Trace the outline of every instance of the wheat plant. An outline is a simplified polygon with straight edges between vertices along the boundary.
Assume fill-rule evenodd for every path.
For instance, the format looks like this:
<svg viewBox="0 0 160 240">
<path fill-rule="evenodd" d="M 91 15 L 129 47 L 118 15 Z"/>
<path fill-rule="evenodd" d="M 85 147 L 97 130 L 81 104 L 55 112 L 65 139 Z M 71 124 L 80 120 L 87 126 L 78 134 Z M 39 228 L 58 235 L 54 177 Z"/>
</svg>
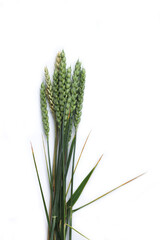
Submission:
<svg viewBox="0 0 160 240">
<path fill-rule="evenodd" d="M 33 158 L 36 171 L 41 194 L 47 221 L 48 225 L 48 240 L 72 240 L 72 231 L 75 231 L 84 238 L 89 239 L 72 226 L 72 214 L 77 211 L 89 205 L 117 189 L 141 176 L 142 174 L 124 183 L 119 186 L 76 209 L 73 207 L 78 200 L 91 176 L 95 170 L 102 157 L 102 155 L 96 164 L 80 184 L 77 189 L 73 192 L 74 174 L 76 170 L 89 136 L 87 137 L 77 161 L 75 163 L 76 144 L 78 128 L 80 122 L 82 110 L 86 73 L 79 60 L 76 63 L 72 74 L 71 67 L 66 67 L 66 62 L 65 51 L 58 52 L 56 59 L 53 76 L 53 80 L 51 80 L 47 67 L 44 69 L 45 79 L 40 88 L 40 100 L 42 120 L 45 137 L 45 140 L 43 137 L 43 146 L 47 172 L 50 194 L 50 206 L 47 205 L 41 183 L 34 152 L 31 144 Z M 55 139 L 53 148 L 54 150 L 54 155 L 52 158 L 50 154 L 49 137 L 50 133 L 48 108 L 50 109 L 52 118 L 53 118 L 55 126 L 55 133 L 54 135 Z M 46 142 L 47 150 L 45 147 L 45 141 Z M 70 181 L 66 182 L 69 177 Z"/>
</svg>

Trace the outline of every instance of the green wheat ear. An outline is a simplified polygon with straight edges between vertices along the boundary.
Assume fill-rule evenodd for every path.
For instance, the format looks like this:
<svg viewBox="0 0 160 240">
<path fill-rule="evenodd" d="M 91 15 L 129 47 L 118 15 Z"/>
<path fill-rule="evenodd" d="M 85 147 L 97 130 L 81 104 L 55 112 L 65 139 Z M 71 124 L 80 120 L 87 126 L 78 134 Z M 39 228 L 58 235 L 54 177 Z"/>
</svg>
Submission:
<svg viewBox="0 0 160 240">
<path fill-rule="evenodd" d="M 59 67 L 59 104 L 61 116 L 61 119 L 63 119 L 64 111 L 65 104 L 66 98 L 66 81 L 65 83 L 66 79 L 66 59 L 64 51 L 62 51 L 61 54 L 61 59 Z"/>
<path fill-rule="evenodd" d="M 83 99 L 84 93 L 85 83 L 86 73 L 84 68 L 82 68 L 80 75 L 79 86 L 77 100 L 74 119 L 75 128 L 77 128 L 79 123 L 81 119 L 82 110 L 83 104 Z"/>
<path fill-rule="evenodd" d="M 50 79 L 49 72 L 47 67 L 46 66 L 44 70 L 45 74 L 46 89 L 46 94 L 49 104 L 51 112 L 54 113 L 54 109 L 53 98 L 53 87 Z"/>
<path fill-rule="evenodd" d="M 76 63 L 75 68 L 73 74 L 71 88 L 71 114 L 73 113 L 76 107 L 77 98 L 79 85 L 79 81 L 81 69 L 81 62 L 80 64 L 79 59 Z"/>
<path fill-rule="evenodd" d="M 58 52 L 57 56 L 56 56 L 55 69 L 59 70 L 60 63 L 61 59 L 61 52 Z"/>
<path fill-rule="evenodd" d="M 56 121 L 59 128 L 60 128 L 62 120 L 61 119 L 60 107 L 59 102 L 59 67 L 61 59 L 61 55 L 60 51 L 57 55 L 55 64 L 55 68 L 53 76 L 53 100 L 55 113 L 56 117 Z"/>
<path fill-rule="evenodd" d="M 70 93 L 71 87 L 71 68 L 70 66 L 67 70 L 66 76 L 65 91 L 66 96 L 65 99 L 66 97 L 65 107 L 64 118 L 63 116 L 64 120 L 64 129 L 66 126 L 68 117 L 69 117 L 70 110 L 71 104 L 71 91 Z"/>
<path fill-rule="evenodd" d="M 47 105 L 45 86 L 44 82 L 42 82 L 40 90 L 40 97 L 41 109 L 42 119 L 44 131 L 47 138 L 49 137 L 49 121 L 48 114 Z"/>
<path fill-rule="evenodd" d="M 66 77 L 65 86 L 65 90 L 66 98 L 70 95 L 71 81 L 71 67 L 69 67 L 66 72 Z"/>
<path fill-rule="evenodd" d="M 69 141 L 70 141 L 72 133 L 73 120 L 74 112 L 76 107 L 77 97 L 79 85 L 79 81 L 81 69 L 81 64 L 78 59 L 75 65 L 75 68 L 73 73 L 71 85 L 70 90 L 70 99 L 69 97 L 70 105 L 70 123 L 68 131 L 69 131 Z"/>
</svg>

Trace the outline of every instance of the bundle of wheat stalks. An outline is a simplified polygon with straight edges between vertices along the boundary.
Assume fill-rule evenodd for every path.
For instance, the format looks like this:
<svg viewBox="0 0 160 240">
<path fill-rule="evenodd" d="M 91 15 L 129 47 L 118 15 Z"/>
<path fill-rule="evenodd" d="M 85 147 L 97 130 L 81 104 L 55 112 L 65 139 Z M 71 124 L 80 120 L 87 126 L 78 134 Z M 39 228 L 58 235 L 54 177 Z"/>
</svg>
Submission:
<svg viewBox="0 0 160 240">
<path fill-rule="evenodd" d="M 79 157 L 75 165 L 75 157 L 76 145 L 77 131 L 81 116 L 85 83 L 85 70 L 79 61 L 76 62 L 73 74 L 71 72 L 71 67 L 66 68 L 66 59 L 64 50 L 57 54 L 52 82 L 47 68 L 45 68 L 45 82 L 42 82 L 40 90 L 40 96 L 42 119 L 46 142 L 47 144 L 47 150 L 46 152 L 44 140 L 43 138 L 43 145 L 48 176 L 48 180 L 50 192 L 50 204 L 49 209 L 46 203 L 39 175 L 34 152 L 32 146 L 32 153 L 40 189 L 42 198 L 47 221 L 48 223 L 48 240 L 61 240 L 72 239 L 72 229 L 85 238 L 89 239 L 72 226 L 72 215 L 73 213 L 105 196 L 115 190 L 139 177 L 140 175 L 119 186 L 76 209 L 73 209 L 74 206 L 81 194 L 92 174 L 96 168 L 102 156 L 100 158 L 95 166 L 91 170 L 81 183 L 77 189 L 73 191 L 74 174 L 82 154 L 83 150 L 88 139 L 87 137 Z M 55 124 L 55 133 L 54 154 L 53 161 L 51 160 L 49 142 L 49 119 L 47 107 L 48 104 Z M 67 182 L 68 177 L 71 181 Z"/>
</svg>

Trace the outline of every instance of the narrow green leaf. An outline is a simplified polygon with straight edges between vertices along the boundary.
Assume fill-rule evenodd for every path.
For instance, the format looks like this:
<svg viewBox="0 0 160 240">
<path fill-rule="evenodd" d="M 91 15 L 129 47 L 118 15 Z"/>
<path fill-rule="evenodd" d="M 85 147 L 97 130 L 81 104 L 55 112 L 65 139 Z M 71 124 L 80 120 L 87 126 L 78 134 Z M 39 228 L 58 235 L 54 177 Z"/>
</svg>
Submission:
<svg viewBox="0 0 160 240">
<path fill-rule="evenodd" d="M 90 133 L 89 133 L 82 148 L 82 149 L 77 162 L 75 167 L 74 170 L 73 174 L 74 174 L 77 168 L 78 164 L 80 160 L 85 147 L 89 137 Z M 70 164 L 70 162 L 72 154 L 73 149 L 69 149 L 72 150 L 72 151 L 70 151 L 69 159 L 68 157 L 68 159 Z M 71 184 L 71 179 L 70 181 L 66 192 L 66 196 L 67 195 Z M 73 141 L 72 142 L 73 144 Z M 72 148 L 72 145 L 71 146 Z M 68 172 L 68 169 L 67 170 Z"/>
<path fill-rule="evenodd" d="M 67 160 L 66 173 L 66 177 L 68 172 L 68 171 L 71 160 L 72 154 L 73 154 L 73 150 L 75 145 L 75 135 L 74 137 L 71 144 L 68 157 Z M 68 188 L 67 191 L 68 193 Z"/>
<path fill-rule="evenodd" d="M 50 177 L 48 164 L 47 159 L 46 151 L 45 148 L 43 134 L 42 136 L 42 140 L 44 153 L 46 165 L 48 178 L 49 183 L 50 187 L 50 189 L 52 189 L 51 185 L 52 187 L 51 182 L 51 181 Z"/>
<path fill-rule="evenodd" d="M 67 205 L 69 208 L 70 206 L 73 207 L 73 206 L 76 202 L 80 196 L 87 183 L 95 169 L 100 161 L 103 155 L 102 155 L 96 164 L 89 173 L 84 179 L 81 183 L 77 189 L 74 193 L 72 197 L 72 204 L 71 202 L 71 198 L 68 200 Z"/>
<path fill-rule="evenodd" d="M 83 146 L 80 154 L 77 162 L 75 167 L 74 172 L 74 174 L 76 170 L 80 160 L 83 152 L 85 148 L 87 142 L 91 132 L 91 130 L 87 137 Z"/>
<path fill-rule="evenodd" d="M 68 224 L 66 222 L 65 226 L 66 225 L 73 230 L 85 238 L 89 240 L 91 240 L 77 230 Z"/>
<path fill-rule="evenodd" d="M 49 228 L 51 231 L 50 220 L 49 222 L 49 217 L 46 205 L 46 202 L 45 201 L 43 192 L 40 179 L 37 166 L 34 153 L 33 148 L 31 143 L 31 146 L 32 154 L 33 158 L 36 171 L 39 184 L 40 189 L 43 202 L 44 207 L 47 220 Z"/>
<path fill-rule="evenodd" d="M 75 212 L 89 205 L 98 200 L 111 193 L 116 190 L 129 183 L 133 181 L 134 180 L 135 180 L 145 174 L 146 173 L 143 173 L 130 180 L 126 182 L 111 190 L 97 198 L 82 206 L 78 208 L 73 210 L 73 212 Z"/>
<path fill-rule="evenodd" d="M 72 206 L 70 205 L 74 206 L 74 205 L 80 196 L 89 179 L 92 174 L 94 170 L 94 168 L 93 168 L 81 183 L 77 189 L 73 194 L 72 199 L 72 205 L 71 203 L 71 199 L 69 199 L 68 203 L 67 201 L 67 206 Z"/>
</svg>

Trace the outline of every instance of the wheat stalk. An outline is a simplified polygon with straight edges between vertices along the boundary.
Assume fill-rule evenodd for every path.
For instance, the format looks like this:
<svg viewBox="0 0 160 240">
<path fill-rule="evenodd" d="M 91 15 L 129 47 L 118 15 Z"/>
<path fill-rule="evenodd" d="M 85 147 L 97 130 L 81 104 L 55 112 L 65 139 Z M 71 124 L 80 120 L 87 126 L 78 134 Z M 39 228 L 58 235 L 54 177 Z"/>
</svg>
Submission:
<svg viewBox="0 0 160 240">
<path fill-rule="evenodd" d="M 143 175 L 142 174 L 126 182 L 97 198 L 74 210 L 73 207 L 78 200 L 90 178 L 97 167 L 102 157 L 102 155 L 95 165 L 79 185 L 77 189 L 73 192 L 74 178 L 74 174 L 76 170 L 87 142 L 89 134 L 85 142 L 75 167 L 76 143 L 78 128 L 81 118 L 85 85 L 86 73 L 79 60 L 76 62 L 73 74 L 71 74 L 71 67 L 66 67 L 66 60 L 65 53 L 63 50 L 57 54 L 53 76 L 53 82 L 51 82 L 50 76 L 47 67 L 45 69 L 45 82 L 42 82 L 40 90 L 40 99 L 42 120 L 45 136 L 45 140 L 43 137 L 43 145 L 50 192 L 50 203 L 49 212 L 45 199 L 41 183 L 35 156 L 32 145 L 31 144 L 33 158 L 45 212 L 48 225 L 48 240 L 72 240 L 72 230 L 75 231 L 84 238 L 89 239 L 85 235 L 81 233 L 72 226 L 72 214 L 77 211 L 95 202 L 101 198 Z M 51 115 L 55 123 L 55 134 L 54 155 L 53 160 L 51 162 L 49 140 L 49 119 L 47 107 L 47 103 L 52 113 Z M 47 150 L 46 152 L 44 140 L 47 144 Z M 68 176 L 71 180 L 67 183 Z"/>
</svg>

